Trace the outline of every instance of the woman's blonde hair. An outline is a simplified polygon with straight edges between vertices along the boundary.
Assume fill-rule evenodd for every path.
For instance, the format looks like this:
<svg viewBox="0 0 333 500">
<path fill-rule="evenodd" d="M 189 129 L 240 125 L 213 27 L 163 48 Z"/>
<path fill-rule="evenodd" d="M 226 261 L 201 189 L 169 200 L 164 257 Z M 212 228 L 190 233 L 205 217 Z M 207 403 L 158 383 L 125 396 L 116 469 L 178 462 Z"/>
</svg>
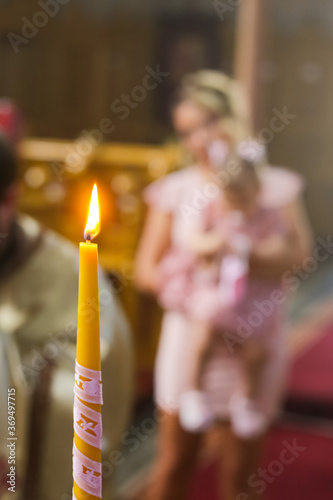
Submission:
<svg viewBox="0 0 333 500">
<path fill-rule="evenodd" d="M 182 102 L 187 100 L 193 102 L 199 106 L 216 115 L 224 129 L 228 134 L 234 144 L 246 139 L 251 136 L 251 130 L 247 100 L 240 83 L 221 72 L 209 70 L 201 70 L 195 73 L 187 75 L 182 79 L 179 91 L 173 103 L 173 109 Z"/>
</svg>

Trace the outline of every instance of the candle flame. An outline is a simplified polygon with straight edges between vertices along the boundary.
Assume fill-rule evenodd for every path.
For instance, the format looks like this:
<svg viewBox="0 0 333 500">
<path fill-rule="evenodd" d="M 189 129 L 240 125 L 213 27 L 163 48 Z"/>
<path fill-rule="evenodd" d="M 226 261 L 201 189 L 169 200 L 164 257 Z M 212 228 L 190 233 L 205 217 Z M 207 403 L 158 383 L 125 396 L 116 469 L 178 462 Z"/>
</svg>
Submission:
<svg viewBox="0 0 333 500">
<path fill-rule="evenodd" d="M 100 230 L 100 217 L 99 206 L 97 186 L 96 183 L 93 188 L 90 206 L 87 224 L 85 229 L 84 236 L 86 241 L 90 241 L 99 234 Z"/>
</svg>

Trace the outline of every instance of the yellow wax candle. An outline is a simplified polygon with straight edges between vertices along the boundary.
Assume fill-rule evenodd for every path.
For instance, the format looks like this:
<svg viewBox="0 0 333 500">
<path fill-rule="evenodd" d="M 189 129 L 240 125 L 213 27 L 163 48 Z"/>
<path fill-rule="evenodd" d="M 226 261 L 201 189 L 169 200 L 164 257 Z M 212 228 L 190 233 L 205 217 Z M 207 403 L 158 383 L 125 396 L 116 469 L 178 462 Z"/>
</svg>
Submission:
<svg viewBox="0 0 333 500">
<path fill-rule="evenodd" d="M 100 335 L 99 312 L 98 266 L 98 245 L 90 242 L 84 243 L 81 242 L 79 255 L 80 259 L 79 270 L 79 296 L 78 315 L 77 338 L 77 359 L 78 363 L 86 368 L 99 371 L 101 369 L 100 354 Z"/>
<path fill-rule="evenodd" d="M 99 293 L 98 280 L 98 246 L 90 241 L 99 233 L 99 212 L 97 192 L 97 188 L 95 184 L 93 191 L 87 226 L 85 232 L 86 243 L 80 243 L 79 286 L 78 319 L 77 336 L 77 363 L 86 369 L 98 371 L 101 371 L 100 347 Z M 74 431 L 74 443 L 80 453 L 89 459 L 95 462 L 101 463 L 101 450 L 90 444 L 83 439 Z M 94 500 L 99 498 L 84 491 L 78 486 L 74 479 L 74 495 L 77 500 Z M 85 406 L 97 412 L 101 413 L 101 405 L 87 402 L 79 399 Z"/>
</svg>

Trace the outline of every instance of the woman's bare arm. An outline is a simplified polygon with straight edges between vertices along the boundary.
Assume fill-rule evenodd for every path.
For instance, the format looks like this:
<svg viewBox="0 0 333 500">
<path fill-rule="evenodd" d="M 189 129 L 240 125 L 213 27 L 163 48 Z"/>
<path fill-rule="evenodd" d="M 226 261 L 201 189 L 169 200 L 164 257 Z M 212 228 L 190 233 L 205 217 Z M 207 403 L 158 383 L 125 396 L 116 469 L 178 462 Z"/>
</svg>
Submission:
<svg viewBox="0 0 333 500">
<path fill-rule="evenodd" d="M 279 279 L 283 273 L 294 265 L 302 265 L 304 258 L 308 256 L 311 252 L 313 247 L 313 236 L 306 212 L 301 200 L 297 200 L 292 204 L 283 209 L 283 215 L 289 228 L 289 235 L 287 245 L 281 241 L 281 244 L 271 244 L 254 246 L 251 253 L 250 262 L 250 272 L 253 277 L 271 279 Z"/>
<path fill-rule="evenodd" d="M 170 244 L 170 240 L 172 220 L 172 215 L 153 208 L 151 208 L 148 212 L 138 249 L 136 257 L 135 268 L 135 283 L 140 290 L 152 293 L 156 292 L 158 288 L 158 263 L 161 257 Z"/>
</svg>

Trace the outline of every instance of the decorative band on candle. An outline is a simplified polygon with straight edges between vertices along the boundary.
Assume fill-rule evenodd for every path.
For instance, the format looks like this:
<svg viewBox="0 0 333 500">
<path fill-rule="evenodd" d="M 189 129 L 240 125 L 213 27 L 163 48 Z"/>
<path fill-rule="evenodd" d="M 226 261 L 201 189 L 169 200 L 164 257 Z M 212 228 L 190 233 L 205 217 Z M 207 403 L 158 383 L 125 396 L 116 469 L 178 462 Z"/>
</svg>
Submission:
<svg viewBox="0 0 333 500">
<path fill-rule="evenodd" d="M 93 461 L 82 454 L 77 448 L 74 443 L 73 448 L 73 474 L 75 483 L 84 491 L 89 494 L 97 497 L 101 499 L 102 489 L 102 467 L 101 463 Z"/>
<path fill-rule="evenodd" d="M 88 407 L 81 403 L 75 395 L 74 402 L 74 429 L 76 433 L 81 439 L 95 447 L 101 449 L 102 425 L 102 418 L 100 413 Z"/>
<path fill-rule="evenodd" d="M 103 404 L 102 389 L 101 372 L 84 368 L 76 362 L 75 371 L 75 386 L 74 391 L 77 397 L 83 401 L 95 404 Z"/>
<path fill-rule="evenodd" d="M 77 499 L 74 492 L 74 487 L 72 490 L 72 500 L 77 500 Z"/>
</svg>

